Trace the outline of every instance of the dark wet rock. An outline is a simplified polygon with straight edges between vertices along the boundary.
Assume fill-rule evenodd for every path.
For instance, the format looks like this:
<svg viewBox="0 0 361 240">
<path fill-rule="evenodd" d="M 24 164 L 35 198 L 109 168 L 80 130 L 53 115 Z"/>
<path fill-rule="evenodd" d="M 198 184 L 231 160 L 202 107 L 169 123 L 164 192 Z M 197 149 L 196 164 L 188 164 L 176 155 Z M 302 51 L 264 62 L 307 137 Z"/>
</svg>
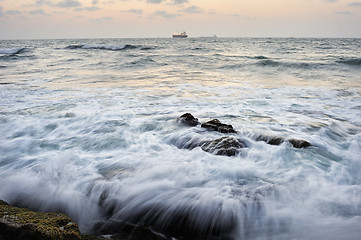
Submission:
<svg viewBox="0 0 361 240">
<path fill-rule="evenodd" d="M 201 127 L 205 128 L 212 131 L 217 131 L 223 133 L 236 133 L 236 131 L 234 130 L 232 125 L 229 125 L 221 123 L 218 119 L 214 119 L 202 124 Z"/>
<path fill-rule="evenodd" d="M 197 147 L 201 146 L 203 150 L 214 154 L 221 155 L 234 156 L 240 151 L 236 150 L 242 148 L 246 145 L 242 142 L 238 142 L 243 146 L 241 147 L 237 146 L 237 139 L 230 140 L 226 138 L 224 139 L 222 138 L 214 140 L 201 141 L 200 139 L 195 139 L 191 138 L 176 140 L 174 144 L 179 148 L 193 149 Z M 288 139 L 283 137 L 275 136 L 260 135 L 255 138 L 256 141 L 263 141 L 271 145 L 280 145 L 285 142 L 289 142 L 293 147 L 298 148 L 305 148 L 313 145 L 307 141 L 299 139 Z M 201 124 L 201 127 L 211 131 L 216 131 L 222 133 L 238 133 L 234 130 L 232 125 L 225 124 L 221 122 L 217 119 L 214 119 L 207 122 Z M 191 126 L 196 126 L 201 123 L 190 113 L 186 113 L 178 118 L 178 121 L 186 125 Z M 217 146 L 221 143 L 230 146 L 235 145 L 231 148 L 224 145 L 224 148 Z M 219 150 L 214 150 L 217 148 Z"/>
<path fill-rule="evenodd" d="M 261 135 L 256 138 L 256 141 L 263 141 L 271 145 L 279 145 L 285 142 L 289 142 L 293 147 L 298 148 L 304 148 L 312 146 L 312 144 L 304 140 L 296 139 L 286 139 L 282 137 L 268 136 Z"/>
<path fill-rule="evenodd" d="M 259 136 L 254 140 L 259 141 L 263 141 L 271 145 L 279 145 L 283 143 L 284 141 L 285 143 L 285 139 L 281 137 L 270 136 L 266 136 L 263 135 Z"/>
<path fill-rule="evenodd" d="M 201 146 L 202 150 L 216 155 L 220 155 L 233 156 L 239 153 L 241 149 L 246 147 L 246 144 L 240 140 L 236 138 L 232 137 L 221 137 L 223 138 L 214 139 L 216 140 L 207 141 Z"/>
<path fill-rule="evenodd" d="M 167 237 L 166 235 L 156 232 L 145 226 L 135 224 L 131 224 L 119 221 L 110 221 L 104 225 L 104 223 L 99 225 L 97 229 L 103 229 L 99 232 L 103 232 L 103 235 L 111 235 L 111 240 L 166 240 L 170 240 L 175 238 Z"/>
<path fill-rule="evenodd" d="M 307 141 L 298 139 L 288 139 L 287 141 L 291 143 L 294 146 L 292 147 L 299 148 L 304 148 L 312 146 L 312 144 Z"/>
<path fill-rule="evenodd" d="M 75 114 L 73 113 L 66 113 L 64 117 L 67 118 L 71 118 L 75 117 Z"/>
<path fill-rule="evenodd" d="M 167 239 L 198 240 L 208 240 L 212 239 L 223 240 L 234 240 L 234 234 L 239 224 L 238 219 L 236 216 L 218 209 L 211 209 L 203 214 L 203 218 L 198 218 L 201 213 L 192 207 L 181 206 L 183 207 L 171 207 L 160 204 L 148 204 L 129 213 L 123 212 L 122 216 L 116 215 L 108 221 L 98 227 L 98 234 L 113 233 L 117 233 L 121 232 L 127 236 L 127 231 L 140 237 L 135 239 L 152 239 L 156 240 Z M 126 222 L 120 219 L 127 219 Z"/>
<path fill-rule="evenodd" d="M 186 113 L 184 114 L 178 118 L 178 121 L 186 125 L 191 126 L 197 126 L 199 123 L 198 119 L 193 116 L 193 115 L 189 113 Z"/>
</svg>

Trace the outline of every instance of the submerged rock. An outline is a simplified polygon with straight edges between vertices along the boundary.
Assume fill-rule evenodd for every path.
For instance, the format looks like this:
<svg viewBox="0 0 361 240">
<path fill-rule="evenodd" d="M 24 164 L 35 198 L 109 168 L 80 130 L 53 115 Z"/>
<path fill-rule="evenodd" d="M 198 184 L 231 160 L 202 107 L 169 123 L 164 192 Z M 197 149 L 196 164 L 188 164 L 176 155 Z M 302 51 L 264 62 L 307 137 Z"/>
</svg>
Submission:
<svg viewBox="0 0 361 240">
<path fill-rule="evenodd" d="M 259 136 L 254 140 L 259 141 L 263 141 L 271 145 L 279 145 L 283 143 L 284 141 L 285 143 L 285 139 L 281 137 L 269 136 L 261 135 Z"/>
<path fill-rule="evenodd" d="M 246 145 L 242 142 L 238 142 L 242 147 L 237 146 L 237 139 L 232 140 L 225 138 L 221 138 L 215 140 L 207 141 L 203 141 L 191 139 L 187 139 L 187 141 L 181 141 L 180 144 L 176 144 L 177 147 L 182 148 L 192 149 L 196 147 L 201 146 L 203 150 L 214 154 L 221 155 L 233 156 L 237 154 L 237 151 L 234 149 L 239 149 L 244 147 Z M 307 141 L 299 139 L 288 139 L 283 137 L 275 136 L 260 135 L 255 138 L 256 141 L 263 141 L 271 145 L 280 145 L 285 142 L 289 142 L 293 147 L 298 148 L 305 148 L 313 145 Z M 221 122 L 217 119 L 214 119 L 207 122 L 201 124 L 201 127 L 211 131 L 216 131 L 222 133 L 237 133 L 237 131 L 233 129 L 232 125 L 225 124 Z M 186 113 L 178 118 L 178 121 L 186 125 L 191 126 L 196 126 L 201 123 L 190 113 Z M 224 146 L 228 146 L 224 148 L 218 146 L 221 142 Z M 233 145 L 233 149 L 229 147 Z"/>
<path fill-rule="evenodd" d="M 178 118 L 178 121 L 186 125 L 191 126 L 197 126 L 199 123 L 198 119 L 193 116 L 193 115 L 189 113 L 186 113 L 184 114 Z"/>
<path fill-rule="evenodd" d="M 220 155 L 233 156 L 239 153 L 240 149 L 246 147 L 246 144 L 240 140 L 236 138 L 232 137 L 221 137 L 223 138 L 214 139 L 216 140 L 207 141 L 201 146 L 202 150 L 216 155 Z"/>
<path fill-rule="evenodd" d="M 221 208 L 210 206 L 204 213 L 199 206 L 199 209 L 196 205 L 188 204 L 179 205 L 176 203 L 172 206 L 165 204 L 150 203 L 145 200 L 145 205 L 134 209 L 130 212 L 123 212 L 121 217 L 116 214 L 108 221 L 99 227 L 100 234 L 116 232 L 122 231 L 126 232 L 130 231 L 140 236 L 137 240 L 170 240 L 174 239 L 187 240 L 235 240 L 234 235 L 239 225 L 237 216 Z M 128 220 L 124 222 L 123 218 Z M 153 235 L 147 235 L 153 232 Z"/>
<path fill-rule="evenodd" d="M 287 139 L 282 137 L 266 136 L 262 135 L 260 136 L 259 136 L 254 140 L 259 141 L 263 141 L 271 145 L 279 145 L 285 142 L 289 142 L 293 147 L 298 148 L 304 148 L 312 146 L 312 144 L 307 141 L 299 139 Z"/>
<path fill-rule="evenodd" d="M 236 133 L 236 131 L 234 130 L 232 125 L 229 125 L 221 123 L 218 119 L 214 119 L 202 124 L 201 123 L 201 127 L 205 128 L 209 130 L 216 131 L 223 133 Z"/>
<path fill-rule="evenodd" d="M 294 146 L 292 147 L 299 148 L 304 148 L 312 146 L 312 144 L 307 141 L 298 139 L 288 139 L 287 141 L 291 143 Z"/>
</svg>

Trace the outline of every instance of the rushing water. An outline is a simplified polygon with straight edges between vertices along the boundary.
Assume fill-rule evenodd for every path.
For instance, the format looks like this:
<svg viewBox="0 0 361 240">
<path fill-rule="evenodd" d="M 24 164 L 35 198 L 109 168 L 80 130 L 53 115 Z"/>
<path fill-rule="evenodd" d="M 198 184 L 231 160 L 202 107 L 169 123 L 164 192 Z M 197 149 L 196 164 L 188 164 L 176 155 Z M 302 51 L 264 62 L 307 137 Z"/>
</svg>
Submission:
<svg viewBox="0 0 361 240">
<path fill-rule="evenodd" d="M 126 226 L 145 228 L 166 238 L 201 239 L 360 239 L 361 232 L 361 39 L 246 39 L 201 38 L 197 39 L 110 39 L 0 41 L 0 198 L 13 204 L 41 211 L 62 211 L 77 221 L 82 232 L 96 234 L 111 234 L 119 232 Z M 226 135 L 236 136 L 248 144 L 240 153 L 232 157 L 209 154 L 199 147 L 184 149 L 188 142 L 219 138 Z M 232 124 L 237 133 L 227 134 L 208 131 L 200 126 L 188 127 L 177 122 L 177 117 L 189 111 L 202 122 L 217 118 L 223 123 Z M 261 135 L 300 139 L 310 142 L 313 146 L 299 149 L 286 142 L 279 145 L 271 145 L 255 139 Z"/>
</svg>

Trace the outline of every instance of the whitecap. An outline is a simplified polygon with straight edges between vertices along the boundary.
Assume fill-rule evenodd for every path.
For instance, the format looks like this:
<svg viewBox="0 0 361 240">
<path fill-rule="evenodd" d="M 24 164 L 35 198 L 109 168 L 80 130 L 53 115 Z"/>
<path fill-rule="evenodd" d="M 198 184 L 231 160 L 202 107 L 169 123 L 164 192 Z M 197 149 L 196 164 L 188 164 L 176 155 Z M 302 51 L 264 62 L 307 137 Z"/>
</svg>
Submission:
<svg viewBox="0 0 361 240">
<path fill-rule="evenodd" d="M 9 55 L 14 55 L 22 52 L 25 48 L 11 48 L 9 49 L 0 49 L 0 54 Z"/>
</svg>

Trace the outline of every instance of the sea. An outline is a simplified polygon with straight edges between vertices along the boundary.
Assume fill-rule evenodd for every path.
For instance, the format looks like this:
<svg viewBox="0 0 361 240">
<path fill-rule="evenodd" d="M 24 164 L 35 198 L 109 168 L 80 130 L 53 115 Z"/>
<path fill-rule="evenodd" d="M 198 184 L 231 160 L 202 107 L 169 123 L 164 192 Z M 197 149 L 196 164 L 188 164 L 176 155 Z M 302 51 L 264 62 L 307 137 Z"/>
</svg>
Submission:
<svg viewBox="0 0 361 240">
<path fill-rule="evenodd" d="M 65 213 L 77 222 L 82 233 L 111 237 L 125 231 L 129 239 L 164 239 L 291 240 L 341 239 L 359 240 L 361 235 L 361 39 L 295 38 L 199 38 L 177 39 L 167 38 L 125 39 L 0 40 L 0 198 L 14 205 L 38 211 L 53 211 Z M 200 142 L 228 137 L 240 139 L 244 145 L 234 156 L 216 154 L 202 150 Z M 225 133 L 204 128 L 200 125 L 189 126 L 181 122 L 179 117 L 188 112 L 202 123 L 215 119 L 232 127 L 237 132 Z M 310 146 L 296 148 L 286 139 L 297 139 L 309 142 Z M 266 140 L 274 137 L 287 140 L 272 145 Z"/>
</svg>

